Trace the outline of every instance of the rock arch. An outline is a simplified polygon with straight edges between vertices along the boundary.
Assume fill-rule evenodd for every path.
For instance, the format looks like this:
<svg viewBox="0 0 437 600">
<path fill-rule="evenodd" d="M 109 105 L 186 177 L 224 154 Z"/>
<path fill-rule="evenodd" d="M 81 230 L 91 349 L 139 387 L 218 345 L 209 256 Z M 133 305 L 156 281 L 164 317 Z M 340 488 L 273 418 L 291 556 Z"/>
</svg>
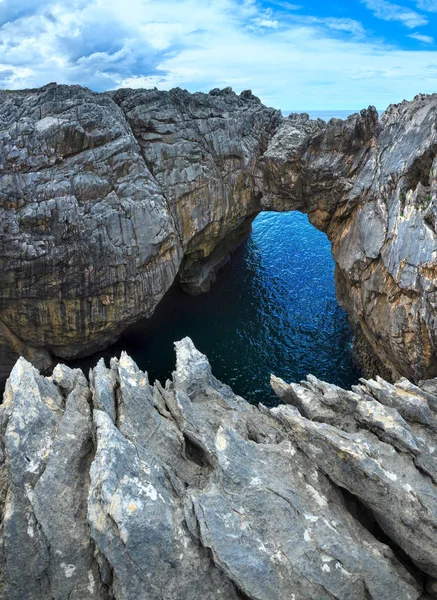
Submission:
<svg viewBox="0 0 437 600">
<path fill-rule="evenodd" d="M 124 90 L 97 95 L 82 87 L 49 85 L 36 91 L 0 92 L 0 120 L 3 139 L 0 169 L 0 337 L 3 345 L 45 365 L 48 352 L 63 358 L 89 354 L 113 340 L 128 325 L 150 315 L 177 275 L 190 292 L 205 291 L 231 248 L 249 233 L 251 220 L 262 210 L 299 210 L 308 214 L 312 223 L 330 237 L 336 262 L 339 299 L 371 350 L 394 376 L 403 375 L 415 380 L 437 374 L 435 320 L 436 312 L 435 131 L 437 96 L 419 96 L 412 102 L 390 107 L 379 121 L 374 107 L 344 120 L 312 121 L 304 114 L 283 119 L 278 111 L 264 107 L 249 91 L 237 96 L 229 89 L 193 94 L 183 90 Z"/>
</svg>

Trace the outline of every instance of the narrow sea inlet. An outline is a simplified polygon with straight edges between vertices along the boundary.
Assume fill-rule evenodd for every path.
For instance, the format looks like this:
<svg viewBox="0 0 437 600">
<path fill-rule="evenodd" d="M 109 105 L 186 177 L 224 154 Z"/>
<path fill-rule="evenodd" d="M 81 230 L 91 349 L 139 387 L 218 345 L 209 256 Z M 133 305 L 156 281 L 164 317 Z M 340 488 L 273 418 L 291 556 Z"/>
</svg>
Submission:
<svg viewBox="0 0 437 600">
<path fill-rule="evenodd" d="M 346 314 L 337 303 L 334 282 L 334 263 L 327 237 L 310 224 L 306 215 L 297 212 L 279 213 L 261 213 L 255 220 L 251 236 L 236 252 L 229 263 L 218 273 L 217 281 L 207 294 L 193 298 L 174 286 L 167 294 L 152 317 L 135 325 L 113 346 L 101 353 L 73 363 L 87 370 L 95 364 L 98 357 L 119 356 L 122 350 L 126 350 L 142 370 L 147 371 L 151 380 L 159 379 L 162 383 L 170 376 L 175 364 L 173 342 L 189 335 L 199 350 L 208 356 L 215 376 L 232 387 L 234 391 L 253 403 L 276 404 L 276 398 L 268 384 L 271 372 L 288 382 L 301 380 L 310 373 L 326 381 L 347 388 L 357 382 L 358 374 L 353 362 L 352 335 Z"/>
</svg>

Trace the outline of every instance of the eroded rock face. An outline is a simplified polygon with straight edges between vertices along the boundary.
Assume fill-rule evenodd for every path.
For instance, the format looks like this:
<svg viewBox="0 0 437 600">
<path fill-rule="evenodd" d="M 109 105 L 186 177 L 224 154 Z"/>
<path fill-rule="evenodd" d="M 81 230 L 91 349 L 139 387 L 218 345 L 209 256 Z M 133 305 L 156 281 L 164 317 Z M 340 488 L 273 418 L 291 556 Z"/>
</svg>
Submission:
<svg viewBox="0 0 437 600">
<path fill-rule="evenodd" d="M 94 94 L 80 87 L 49 86 L 33 92 L 0 93 L 1 140 L 0 171 L 0 249 L 2 278 L 0 308 L 0 335 L 21 354 L 31 355 L 20 343 L 31 348 L 43 348 L 60 357 L 79 355 L 105 345 L 140 316 L 150 314 L 173 281 L 182 258 L 182 250 L 163 194 L 144 162 L 139 147 L 121 110 L 107 96 Z M 14 346 L 4 329 L 9 330 L 18 340 Z"/>
<path fill-rule="evenodd" d="M 419 96 L 412 102 L 390 107 L 382 117 L 378 134 L 369 145 L 366 166 L 361 169 L 348 196 L 348 203 L 357 204 L 355 216 L 339 233 L 332 233 L 333 249 L 346 291 L 345 307 L 363 332 L 382 362 L 390 366 L 395 376 L 403 375 L 415 381 L 436 375 L 436 337 L 435 273 L 437 242 L 434 214 L 436 209 L 436 135 L 437 96 Z"/>
<path fill-rule="evenodd" d="M 330 237 L 335 260 L 338 295 L 370 356 L 379 360 L 379 370 L 394 378 L 405 376 L 416 382 L 437 374 L 436 301 L 436 129 L 437 96 L 421 96 L 388 109 L 380 120 L 372 107 L 345 120 L 311 121 L 307 115 L 292 115 L 284 120 L 278 111 L 264 107 L 249 91 L 236 96 L 230 89 L 195 95 L 182 90 L 124 90 L 96 95 L 85 88 L 51 85 L 36 91 L 0 92 L 1 151 L 0 176 L 0 339 L 4 360 L 23 355 L 42 369 L 49 365 L 53 356 L 70 358 L 91 353 L 113 341 L 130 323 L 150 315 L 177 275 L 186 290 L 195 293 L 206 291 L 231 250 L 249 233 L 252 220 L 260 210 L 298 210 L 308 213 L 312 223 Z"/>
<path fill-rule="evenodd" d="M 177 365 L 171 382 L 152 385 L 126 354 L 108 368 L 101 361 L 92 372 L 90 387 L 80 371 L 58 366 L 51 377 L 42 377 L 25 359 L 19 359 L 10 376 L 0 411 L 1 434 L 0 497 L 2 512 L 0 559 L 0 598 L 11 600 L 60 598 L 133 600 L 222 599 L 284 600 L 345 599 L 363 600 L 433 598 L 437 568 L 436 540 L 437 518 L 437 464 L 435 456 L 437 409 L 437 381 L 427 381 L 420 389 L 404 379 L 394 386 L 382 381 L 365 381 L 351 393 L 311 378 L 299 386 L 272 379 L 277 394 L 291 404 L 271 409 L 252 406 L 214 378 L 207 360 L 187 338 L 177 344 Z M 387 537 L 381 542 L 380 527 Z"/>
<path fill-rule="evenodd" d="M 188 291 L 195 293 L 207 290 L 214 275 L 214 269 L 227 253 L 250 232 L 250 223 L 261 209 L 262 177 L 259 161 L 281 119 L 280 112 L 266 107 L 248 91 L 238 96 L 229 88 L 222 90 L 214 90 L 208 94 L 192 94 L 180 89 L 165 92 L 154 90 L 120 90 L 110 95 L 122 109 L 140 146 L 146 163 L 162 189 L 174 219 L 184 252 L 184 259 L 179 272 L 179 279 Z"/>
<path fill-rule="evenodd" d="M 107 96 L 78 87 L 50 85 L 38 90 L 8 93 L 0 92 L 1 153 L 0 158 L 0 261 L 2 276 L 0 299 L 0 338 L 5 345 L 42 368 L 50 364 L 50 353 L 61 358 L 89 354 L 112 341 L 131 323 L 150 315 L 179 272 L 181 280 L 194 292 L 208 288 L 214 268 L 250 229 L 250 223 L 260 208 L 258 159 L 280 117 L 279 111 L 268 109 L 249 93 L 238 96 L 229 91 L 191 95 L 181 90 L 166 92 L 125 90 Z"/>
</svg>

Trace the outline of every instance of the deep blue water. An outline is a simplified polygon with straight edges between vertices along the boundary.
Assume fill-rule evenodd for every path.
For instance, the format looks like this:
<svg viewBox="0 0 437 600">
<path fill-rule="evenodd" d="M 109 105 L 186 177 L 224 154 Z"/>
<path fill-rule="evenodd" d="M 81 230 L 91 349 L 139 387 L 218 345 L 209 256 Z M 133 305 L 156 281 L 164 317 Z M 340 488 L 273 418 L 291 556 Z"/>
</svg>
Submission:
<svg viewBox="0 0 437 600">
<path fill-rule="evenodd" d="M 302 380 L 308 373 L 346 388 L 357 381 L 358 374 L 353 364 L 352 337 L 346 315 L 337 303 L 334 284 L 334 265 L 328 239 L 310 224 L 306 215 L 298 213 L 260 213 L 254 222 L 252 235 L 237 251 L 230 262 L 220 271 L 216 282 L 207 294 L 193 298 L 176 288 L 170 290 L 151 318 L 136 325 L 114 346 L 103 353 L 79 362 L 82 367 L 94 366 L 97 357 L 118 355 L 123 348 L 133 357 L 141 369 L 147 371 L 152 381 L 157 378 L 163 383 L 170 375 L 175 363 L 173 342 L 189 335 L 199 350 L 208 356 L 215 376 L 232 387 L 234 391 L 253 403 L 275 404 L 275 397 L 269 385 L 270 373 L 276 374 L 288 382 Z"/>
</svg>

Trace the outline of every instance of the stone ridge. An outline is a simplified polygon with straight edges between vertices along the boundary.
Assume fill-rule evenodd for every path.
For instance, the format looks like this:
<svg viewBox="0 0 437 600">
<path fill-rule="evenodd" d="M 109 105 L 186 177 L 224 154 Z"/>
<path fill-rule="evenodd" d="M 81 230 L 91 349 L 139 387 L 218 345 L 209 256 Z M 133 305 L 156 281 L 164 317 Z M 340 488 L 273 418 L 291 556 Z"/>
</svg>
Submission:
<svg viewBox="0 0 437 600">
<path fill-rule="evenodd" d="M 81 372 L 58 364 L 51 377 L 44 377 L 22 357 L 12 370 L 0 410 L 0 594 L 1 600 L 181 600 L 351 600 L 431 600 L 437 597 L 437 463 L 435 450 L 437 425 L 437 380 L 425 381 L 418 387 L 404 379 L 393 385 L 380 379 L 365 381 L 349 392 L 311 377 L 305 382 L 290 385 L 272 376 L 273 389 L 286 403 L 272 409 L 252 406 L 213 377 L 208 361 L 187 338 L 176 343 L 177 361 L 175 373 L 164 389 L 157 381 L 153 386 L 126 353 L 106 367 L 102 359 L 91 372 L 89 385 Z"/>
<path fill-rule="evenodd" d="M 238 96 L 229 88 L 194 94 L 181 90 L 119 90 L 99 95 L 81 87 L 49 85 L 41 89 L 0 93 L 0 270 L 0 364 L 12 364 L 20 354 L 44 369 L 54 357 L 69 358 L 90 354 L 112 342 L 131 323 L 150 315 L 176 278 L 191 294 L 206 291 L 232 249 L 249 234 L 252 220 L 261 210 L 298 210 L 307 213 L 314 226 L 326 232 L 332 244 L 339 301 L 347 309 L 361 348 L 372 368 L 393 380 L 403 375 L 416 382 L 437 375 L 436 300 L 437 229 L 436 225 L 437 95 L 418 95 L 414 100 L 389 107 L 380 120 L 373 106 L 343 120 L 313 121 L 305 114 L 282 118 L 279 111 L 267 108 L 247 90 Z"/>
</svg>

